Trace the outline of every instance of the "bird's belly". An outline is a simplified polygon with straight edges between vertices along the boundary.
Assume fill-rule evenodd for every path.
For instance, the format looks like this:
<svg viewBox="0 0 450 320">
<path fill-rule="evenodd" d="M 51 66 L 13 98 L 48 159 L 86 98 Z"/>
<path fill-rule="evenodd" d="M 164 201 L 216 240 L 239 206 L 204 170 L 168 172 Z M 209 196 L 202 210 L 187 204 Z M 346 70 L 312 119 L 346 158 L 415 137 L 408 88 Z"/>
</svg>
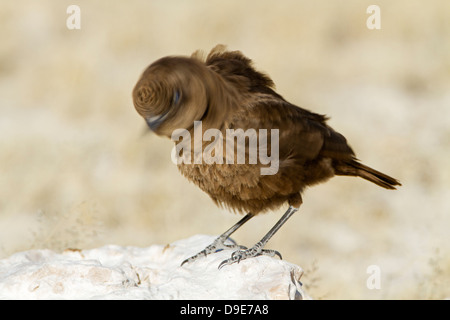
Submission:
<svg viewBox="0 0 450 320">
<path fill-rule="evenodd" d="M 293 183 L 286 175 L 284 178 L 278 174 L 271 176 L 265 176 L 260 174 L 260 166 L 256 165 L 234 164 L 183 164 L 178 166 L 182 174 L 188 179 L 193 182 L 211 197 L 216 204 L 240 213 L 250 213 L 257 214 L 261 212 L 278 208 L 291 197 L 299 192 L 300 188 Z"/>
</svg>

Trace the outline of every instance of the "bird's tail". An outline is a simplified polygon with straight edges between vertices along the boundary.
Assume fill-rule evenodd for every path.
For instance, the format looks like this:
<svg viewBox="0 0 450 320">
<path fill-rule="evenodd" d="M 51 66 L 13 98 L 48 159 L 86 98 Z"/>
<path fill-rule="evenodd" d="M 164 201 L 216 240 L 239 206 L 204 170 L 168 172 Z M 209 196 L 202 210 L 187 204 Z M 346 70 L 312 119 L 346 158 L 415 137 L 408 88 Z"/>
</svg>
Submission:
<svg viewBox="0 0 450 320">
<path fill-rule="evenodd" d="M 389 189 L 396 189 L 395 185 L 396 186 L 401 186 L 401 184 L 398 180 L 380 172 L 365 165 L 355 160 L 351 160 L 349 161 L 341 162 L 335 165 L 335 174 L 337 175 L 358 176 L 364 179 L 374 183 L 384 188 Z"/>
</svg>

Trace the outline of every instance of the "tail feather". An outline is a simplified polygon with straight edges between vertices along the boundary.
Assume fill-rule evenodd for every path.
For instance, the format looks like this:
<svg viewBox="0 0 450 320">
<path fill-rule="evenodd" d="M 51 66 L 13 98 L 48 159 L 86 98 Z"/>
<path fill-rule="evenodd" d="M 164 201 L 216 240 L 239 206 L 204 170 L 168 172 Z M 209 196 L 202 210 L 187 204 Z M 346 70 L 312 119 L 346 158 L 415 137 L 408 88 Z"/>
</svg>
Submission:
<svg viewBox="0 0 450 320">
<path fill-rule="evenodd" d="M 355 160 L 352 160 L 337 164 L 335 167 L 335 174 L 338 175 L 357 176 L 376 184 L 384 188 L 389 189 L 396 189 L 395 185 L 396 186 L 401 186 L 401 183 L 396 179 L 378 171 L 367 166 Z"/>
</svg>

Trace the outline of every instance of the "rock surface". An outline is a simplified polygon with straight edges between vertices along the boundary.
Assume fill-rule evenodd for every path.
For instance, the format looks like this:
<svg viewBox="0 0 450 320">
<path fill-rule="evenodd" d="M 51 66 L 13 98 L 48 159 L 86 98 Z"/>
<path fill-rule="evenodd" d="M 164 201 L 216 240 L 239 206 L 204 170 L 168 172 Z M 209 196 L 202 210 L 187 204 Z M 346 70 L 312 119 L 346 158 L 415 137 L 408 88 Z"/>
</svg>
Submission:
<svg viewBox="0 0 450 320">
<path fill-rule="evenodd" d="M 300 278 L 303 272 L 299 266 L 274 258 L 264 256 L 242 261 L 238 264 L 230 265 L 218 270 L 220 262 L 230 257 L 232 251 L 225 250 L 181 267 L 181 262 L 188 257 L 200 251 L 214 240 L 214 236 L 197 235 L 190 238 L 177 241 L 169 245 L 153 245 L 147 248 L 125 247 L 111 245 L 89 250 L 79 250 L 69 249 L 59 253 L 49 250 L 34 250 L 17 253 L 6 259 L 0 260 L 0 299 L 309 299 L 300 282 Z"/>
</svg>

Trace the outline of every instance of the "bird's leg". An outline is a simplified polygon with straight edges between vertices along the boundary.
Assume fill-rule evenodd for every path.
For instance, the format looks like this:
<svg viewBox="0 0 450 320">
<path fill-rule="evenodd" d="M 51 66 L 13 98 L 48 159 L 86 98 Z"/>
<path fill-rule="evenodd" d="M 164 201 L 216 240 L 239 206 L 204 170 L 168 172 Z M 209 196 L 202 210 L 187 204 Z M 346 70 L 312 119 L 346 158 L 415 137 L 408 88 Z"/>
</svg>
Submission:
<svg viewBox="0 0 450 320">
<path fill-rule="evenodd" d="M 249 249 L 235 251 L 229 259 L 225 260 L 219 265 L 219 269 L 226 265 L 229 265 L 251 257 L 255 257 L 261 255 L 278 256 L 282 258 L 280 252 L 273 250 L 269 250 L 263 249 L 264 247 L 270 239 L 290 217 L 299 209 L 292 206 L 291 205 L 288 209 L 280 219 L 260 241 L 253 247 Z"/>
<path fill-rule="evenodd" d="M 208 246 L 203 250 L 195 255 L 183 261 L 181 265 L 182 267 L 186 263 L 194 261 L 201 257 L 205 257 L 210 254 L 225 249 L 246 249 L 246 247 L 240 246 L 235 243 L 230 245 L 225 244 L 225 242 L 229 237 L 233 233 L 245 223 L 255 215 L 248 213 L 248 214 L 217 238 L 216 238 L 212 244 Z"/>
</svg>

